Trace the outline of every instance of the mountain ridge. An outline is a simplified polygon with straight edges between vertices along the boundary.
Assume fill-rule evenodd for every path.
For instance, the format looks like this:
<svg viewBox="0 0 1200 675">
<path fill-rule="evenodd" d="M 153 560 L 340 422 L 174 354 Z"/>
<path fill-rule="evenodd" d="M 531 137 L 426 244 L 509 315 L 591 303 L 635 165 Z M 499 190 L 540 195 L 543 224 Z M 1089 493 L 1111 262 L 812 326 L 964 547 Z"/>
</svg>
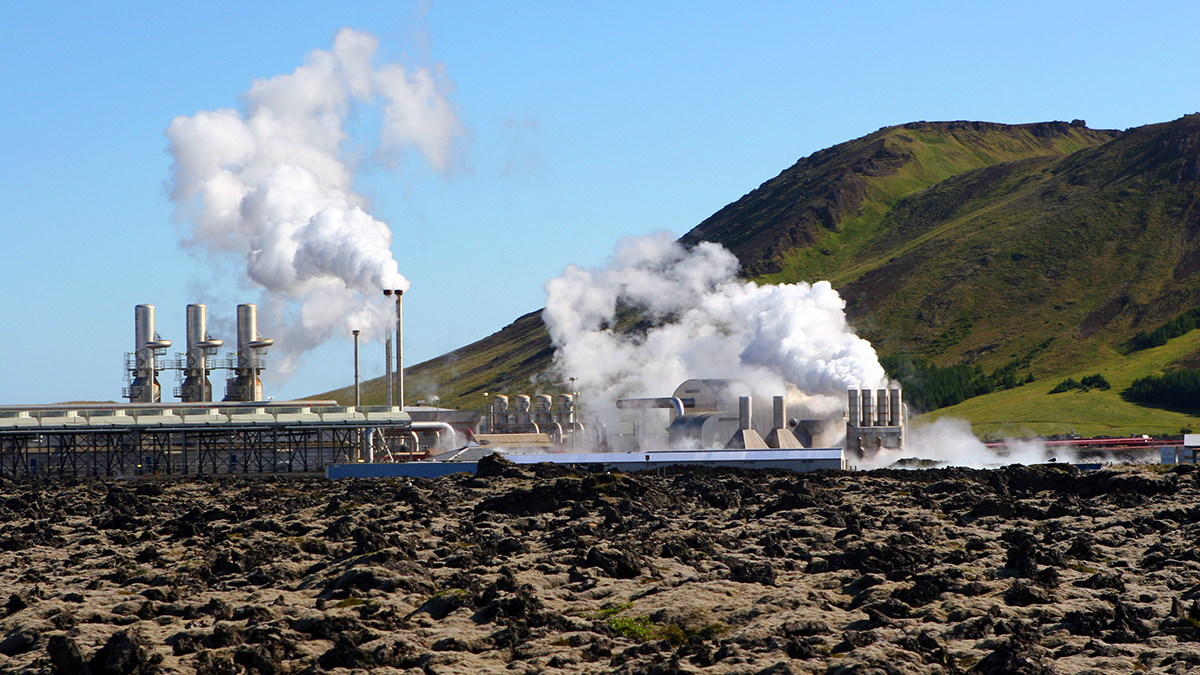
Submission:
<svg viewBox="0 0 1200 675">
<path fill-rule="evenodd" d="M 1200 304 L 1200 250 L 1195 236 L 1200 230 L 1195 184 L 1200 175 L 1200 114 L 1120 132 L 1088 129 L 1081 121 L 1009 125 L 986 122 L 915 122 L 883 128 L 865 136 L 813 153 L 711 216 L 679 239 L 685 245 L 714 240 L 734 252 L 749 277 L 768 284 L 829 279 L 845 298 L 849 318 L 881 353 L 913 353 L 943 364 L 976 363 L 990 368 L 1024 356 L 1032 378 L 1041 379 L 1120 356 L 1120 342 L 1133 332 L 1169 319 L 1177 310 Z M 486 339 L 408 369 L 411 399 L 436 390 L 444 405 L 482 406 L 481 393 L 536 389 L 557 390 L 552 382 L 531 383 L 549 365 L 553 349 L 538 312 L 529 313 Z M 320 395 L 344 400 L 348 388 Z"/>
</svg>

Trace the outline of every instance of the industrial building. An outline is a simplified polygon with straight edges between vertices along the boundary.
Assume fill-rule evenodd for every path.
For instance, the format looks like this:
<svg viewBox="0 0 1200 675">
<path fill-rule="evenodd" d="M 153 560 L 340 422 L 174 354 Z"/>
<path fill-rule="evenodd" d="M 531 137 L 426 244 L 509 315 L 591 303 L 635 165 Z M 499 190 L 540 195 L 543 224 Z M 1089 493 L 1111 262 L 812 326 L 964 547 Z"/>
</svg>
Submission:
<svg viewBox="0 0 1200 675">
<path fill-rule="evenodd" d="M 175 475 L 206 473 L 319 472 L 328 464 L 342 462 L 399 461 L 416 457 L 419 450 L 417 431 L 439 433 L 446 450 L 457 442 L 452 428 L 441 422 L 415 422 L 397 407 L 379 406 L 360 408 L 341 406 L 332 401 L 318 402 L 307 401 L 265 404 L 124 404 L 81 407 L 49 406 L 0 409 L 0 476 L 61 475 L 88 476 Z"/>
<path fill-rule="evenodd" d="M 848 467 L 848 458 L 902 446 L 908 416 L 898 389 L 849 390 L 847 407 L 838 414 L 809 419 L 808 397 L 793 388 L 767 400 L 748 395 L 748 386 L 732 380 L 688 379 L 666 397 L 620 399 L 616 405 L 630 414 L 612 434 L 598 420 L 585 424 L 578 414 L 578 393 L 493 395 L 483 413 L 439 408 L 437 397 L 403 409 L 401 290 L 383 291 L 396 305 L 395 357 L 390 331 L 385 342 L 387 406 L 343 406 L 334 401 L 264 402 L 261 376 L 272 341 L 258 333 L 256 305 L 237 305 L 237 350 L 220 359 L 216 352 L 225 342 L 207 333 L 207 306 L 193 303 L 186 308 L 186 350 L 170 360 L 165 352 L 173 343 L 156 333 L 154 305 L 135 306 L 135 349 L 126 355 L 124 404 L 0 407 L 0 475 L 124 476 L 128 475 L 321 471 L 333 465 L 361 467 L 337 469 L 344 475 L 437 475 L 461 469 L 484 452 L 500 452 L 516 463 L 549 462 L 601 469 L 641 470 L 681 464 L 807 470 Z M 176 371 L 178 403 L 163 403 L 162 371 Z M 210 376 L 214 370 L 227 370 L 223 401 L 215 402 Z M 355 400 L 360 404 L 357 337 L 355 330 Z M 805 411 L 798 419 L 788 417 L 788 408 Z"/>
</svg>

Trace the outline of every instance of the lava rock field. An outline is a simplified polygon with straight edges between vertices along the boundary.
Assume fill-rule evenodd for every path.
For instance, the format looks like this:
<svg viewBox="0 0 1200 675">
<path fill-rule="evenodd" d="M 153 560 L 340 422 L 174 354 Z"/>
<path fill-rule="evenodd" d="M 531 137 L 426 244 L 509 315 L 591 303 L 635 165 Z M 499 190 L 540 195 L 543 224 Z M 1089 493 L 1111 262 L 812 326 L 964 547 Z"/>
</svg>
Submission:
<svg viewBox="0 0 1200 675">
<path fill-rule="evenodd" d="M 160 479 L 0 479 L 0 672 L 110 675 L 271 673 L 746 673 L 1186 673 L 1200 669 L 1200 492 L 1194 467 L 1118 466 L 1087 473 L 1070 466 L 797 473 L 680 467 L 652 473 L 594 474 L 546 465 L 523 467 L 488 457 L 475 473 L 428 479 L 344 480 L 243 475 Z"/>
</svg>

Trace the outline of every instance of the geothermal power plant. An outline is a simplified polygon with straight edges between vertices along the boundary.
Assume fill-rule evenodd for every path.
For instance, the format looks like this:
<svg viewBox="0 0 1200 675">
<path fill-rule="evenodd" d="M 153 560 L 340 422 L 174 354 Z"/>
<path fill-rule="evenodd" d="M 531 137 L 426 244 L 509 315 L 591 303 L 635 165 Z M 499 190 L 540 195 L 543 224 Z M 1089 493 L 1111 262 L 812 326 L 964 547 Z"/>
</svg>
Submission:
<svg viewBox="0 0 1200 675">
<path fill-rule="evenodd" d="M 357 330 L 355 334 L 355 406 L 331 401 L 274 401 L 265 396 L 261 379 L 273 340 L 258 333 L 256 305 L 237 305 L 236 349 L 222 358 L 218 353 L 225 341 L 208 334 L 206 305 L 187 305 L 185 351 L 167 357 L 172 342 L 155 332 L 155 306 L 144 304 L 134 307 L 134 350 L 125 355 L 126 384 L 122 390 L 123 403 L 0 407 L 0 476 L 49 475 L 102 476 L 322 472 L 331 477 L 368 476 L 433 476 L 470 470 L 483 455 L 498 453 L 517 463 L 551 462 L 608 470 L 643 470 L 678 464 L 807 470 L 849 468 L 853 459 L 903 447 L 908 414 L 899 388 L 848 390 L 843 410 L 831 415 L 789 415 L 789 410 L 805 410 L 806 393 L 793 389 L 765 399 L 750 395 L 745 385 L 731 380 L 688 379 L 666 396 L 617 400 L 622 420 L 615 428 L 579 417 L 575 393 L 493 394 L 483 410 L 440 409 L 436 396 L 405 408 L 402 368 L 402 290 L 383 291 L 396 305 L 396 331 L 385 339 L 386 405 L 360 406 Z M 165 401 L 162 381 L 174 372 L 174 401 Z"/>
</svg>

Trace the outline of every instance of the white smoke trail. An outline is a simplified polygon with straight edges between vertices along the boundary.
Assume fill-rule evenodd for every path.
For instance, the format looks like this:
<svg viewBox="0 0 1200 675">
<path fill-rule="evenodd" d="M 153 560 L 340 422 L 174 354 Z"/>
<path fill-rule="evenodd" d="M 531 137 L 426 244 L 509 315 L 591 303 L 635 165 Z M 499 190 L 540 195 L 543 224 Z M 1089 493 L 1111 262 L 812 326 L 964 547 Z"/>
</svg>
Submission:
<svg viewBox="0 0 1200 675">
<path fill-rule="evenodd" d="M 687 378 L 733 379 L 742 382 L 756 395 L 767 397 L 783 393 L 788 382 L 813 398 L 810 407 L 839 412 L 850 387 L 881 387 L 887 378 L 869 342 L 856 336 L 845 320 L 844 302 L 828 282 L 762 286 L 737 279 L 738 262 L 732 254 L 717 244 L 703 242 L 688 252 L 668 232 L 653 236 L 623 238 L 605 268 L 587 270 L 574 265 L 546 284 L 547 306 L 543 316 L 556 349 L 554 364 L 558 378 L 575 377 L 587 409 L 610 425 L 615 415 L 615 400 L 624 397 L 667 396 Z M 633 335 L 613 330 L 621 306 L 637 307 L 653 325 Z"/>
<path fill-rule="evenodd" d="M 464 130 L 448 95 L 453 86 L 439 70 L 372 63 L 379 42 L 374 36 L 346 28 L 337 33 L 332 51 L 314 50 L 293 73 L 256 81 L 243 96 L 245 111 L 223 109 L 174 118 L 166 132 L 174 159 L 170 192 L 178 218 L 192 225 L 183 243 L 214 256 L 242 259 L 246 277 L 265 291 L 263 328 L 274 331 L 278 347 L 270 372 L 286 379 L 303 353 L 328 339 L 338 325 L 348 334 L 348 319 L 370 340 L 382 336 L 393 319 L 378 290 L 409 288 L 390 249 L 393 235 L 387 225 L 366 212 L 366 200 L 354 191 L 354 165 L 346 123 L 355 106 L 380 106 L 383 113 L 377 148 L 386 155 L 413 146 L 434 170 L 446 170 Z"/>
</svg>

